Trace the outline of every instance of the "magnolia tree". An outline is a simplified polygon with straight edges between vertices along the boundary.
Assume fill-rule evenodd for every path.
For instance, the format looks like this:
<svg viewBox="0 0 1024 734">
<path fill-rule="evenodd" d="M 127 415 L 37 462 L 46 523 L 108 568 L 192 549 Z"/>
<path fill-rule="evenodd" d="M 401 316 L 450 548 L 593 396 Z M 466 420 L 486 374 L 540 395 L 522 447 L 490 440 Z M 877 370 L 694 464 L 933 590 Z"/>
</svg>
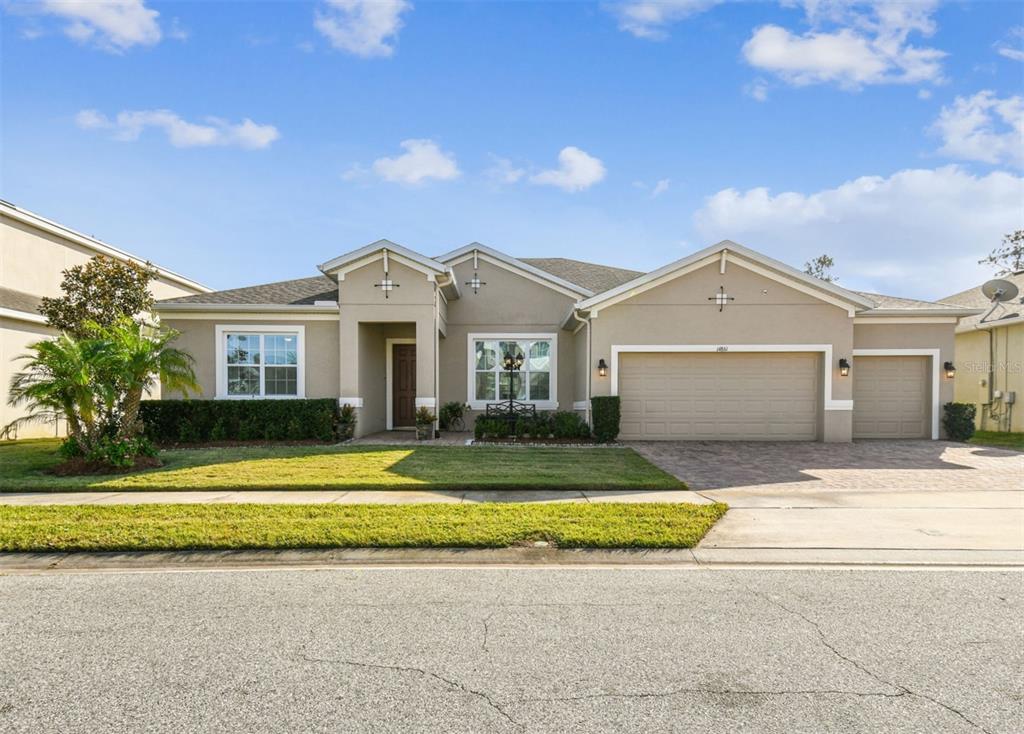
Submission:
<svg viewBox="0 0 1024 734">
<path fill-rule="evenodd" d="M 69 438 L 64 447 L 67 455 L 81 455 L 93 462 L 129 467 L 138 453 L 152 451 L 141 436 L 143 427 L 139 421 L 139 406 L 145 393 L 158 384 L 185 394 L 197 388 L 191 355 L 170 346 L 179 333 L 147 323 L 141 314 L 153 304 L 147 287 L 154 274 L 150 270 L 99 258 L 64 272 L 64 296 L 45 300 L 41 309 L 51 326 L 60 330 L 59 337 L 30 344 L 29 354 L 23 356 L 24 369 L 11 378 L 9 403 L 26 408 L 26 415 L 14 422 L 66 420 Z"/>
</svg>

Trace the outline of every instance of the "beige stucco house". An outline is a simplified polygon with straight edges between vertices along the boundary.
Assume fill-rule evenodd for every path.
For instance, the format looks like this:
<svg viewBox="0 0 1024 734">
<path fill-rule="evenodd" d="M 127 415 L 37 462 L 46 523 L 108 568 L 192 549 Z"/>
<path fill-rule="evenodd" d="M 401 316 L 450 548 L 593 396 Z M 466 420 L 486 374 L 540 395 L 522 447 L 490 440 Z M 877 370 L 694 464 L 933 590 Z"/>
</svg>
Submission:
<svg viewBox="0 0 1024 734">
<path fill-rule="evenodd" d="M 500 363 L 505 352 L 521 353 L 524 366 L 515 381 L 515 397 L 542 410 L 576 410 L 589 416 L 591 396 L 620 395 L 622 403 L 621 439 L 716 439 L 849 441 L 855 438 L 939 438 L 941 404 L 953 399 L 953 381 L 943 367 L 954 360 L 954 332 L 959 318 L 977 313 L 977 309 L 851 291 L 815 278 L 736 243 L 724 241 L 647 274 L 560 258 L 518 259 L 475 242 L 435 258 L 383 240 L 322 263 L 315 277 L 163 300 L 155 307 L 164 322 L 182 333 L 180 345 L 196 357 L 204 397 L 222 399 L 333 397 L 358 409 L 360 435 L 408 426 L 418 405 L 433 409 L 450 400 L 468 403 L 474 416 L 508 395 L 509 380 Z"/>
<path fill-rule="evenodd" d="M 956 329 L 956 345 L 958 364 L 955 381 L 956 401 L 976 404 L 976 423 L 979 429 L 986 430 L 1024 432 L 1024 411 L 1018 403 L 1024 396 L 1024 271 L 1000 277 L 1013 283 L 1018 289 L 1018 296 L 996 307 L 990 315 L 986 315 L 992 304 L 978 287 L 943 298 L 943 302 L 965 307 L 984 309 L 984 313 L 962 319 Z"/>
<path fill-rule="evenodd" d="M 21 368 L 16 358 L 25 353 L 28 345 L 53 334 L 37 310 L 43 296 L 59 296 L 63 270 L 83 263 L 98 255 L 140 263 L 145 261 L 110 245 L 4 201 L 0 201 L 0 429 L 23 414 L 21 408 L 13 408 L 7 404 L 7 393 L 12 375 Z M 208 288 L 174 272 L 157 267 L 158 277 L 152 282 L 152 294 L 158 299 L 205 293 Z M 35 424 L 20 427 L 16 435 L 20 438 L 51 435 L 61 430 L 60 426 Z"/>
</svg>

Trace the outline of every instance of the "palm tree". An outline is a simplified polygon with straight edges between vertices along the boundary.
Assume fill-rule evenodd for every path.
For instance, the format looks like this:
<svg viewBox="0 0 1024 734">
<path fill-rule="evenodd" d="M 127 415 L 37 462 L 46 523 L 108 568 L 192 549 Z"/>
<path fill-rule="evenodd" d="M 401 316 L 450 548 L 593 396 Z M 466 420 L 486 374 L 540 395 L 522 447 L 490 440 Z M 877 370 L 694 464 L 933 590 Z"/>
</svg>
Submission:
<svg viewBox="0 0 1024 734">
<path fill-rule="evenodd" d="M 180 334 L 176 330 L 155 328 L 126 318 L 100 331 L 102 370 L 108 382 L 117 385 L 121 396 L 117 408 L 117 433 L 124 438 L 139 433 L 138 418 L 140 405 L 143 395 L 159 383 L 163 388 L 184 393 L 199 390 L 193 367 L 194 361 L 190 354 L 168 345 Z"/>
<path fill-rule="evenodd" d="M 30 422 L 52 422 L 61 417 L 66 419 L 70 435 L 84 448 L 88 448 L 101 433 L 103 415 L 117 402 L 114 389 L 99 384 L 97 377 L 101 354 L 101 345 L 94 340 L 78 340 L 64 333 L 55 339 L 39 341 L 28 346 L 31 352 L 18 358 L 27 361 L 26 369 L 12 376 L 8 401 L 13 406 L 24 405 L 28 414 L 10 423 L 8 428 Z"/>
</svg>

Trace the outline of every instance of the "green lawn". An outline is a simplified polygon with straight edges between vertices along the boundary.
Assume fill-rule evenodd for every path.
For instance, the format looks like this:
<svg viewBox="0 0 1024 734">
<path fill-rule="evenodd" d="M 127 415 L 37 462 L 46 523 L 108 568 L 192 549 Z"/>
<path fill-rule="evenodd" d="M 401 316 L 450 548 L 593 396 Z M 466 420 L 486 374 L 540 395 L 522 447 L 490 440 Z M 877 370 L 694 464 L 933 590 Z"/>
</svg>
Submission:
<svg viewBox="0 0 1024 734">
<path fill-rule="evenodd" d="M 179 449 L 160 451 L 164 467 L 126 475 L 59 477 L 45 472 L 59 461 L 54 438 L 0 443 L 0 491 L 291 490 L 358 490 L 413 489 L 456 490 L 560 489 L 569 490 L 624 489 L 666 490 L 685 489 L 685 484 L 646 461 L 630 448 L 544 448 L 409 446 L 334 446 L 318 445 Z"/>
<path fill-rule="evenodd" d="M 189 505 L 0 507 L 0 552 L 185 550 L 192 549 L 260 549 L 367 547 L 504 547 L 536 540 L 548 540 L 560 547 L 645 548 L 685 548 L 694 546 L 726 511 L 726 505 L 654 504 L 511 504 L 489 503 L 472 505 L 424 504 L 400 505 Z"/>
<path fill-rule="evenodd" d="M 1024 432 L 1006 432 L 984 431 L 976 431 L 974 435 L 969 442 L 978 445 L 1012 449 L 1024 451 Z"/>
</svg>

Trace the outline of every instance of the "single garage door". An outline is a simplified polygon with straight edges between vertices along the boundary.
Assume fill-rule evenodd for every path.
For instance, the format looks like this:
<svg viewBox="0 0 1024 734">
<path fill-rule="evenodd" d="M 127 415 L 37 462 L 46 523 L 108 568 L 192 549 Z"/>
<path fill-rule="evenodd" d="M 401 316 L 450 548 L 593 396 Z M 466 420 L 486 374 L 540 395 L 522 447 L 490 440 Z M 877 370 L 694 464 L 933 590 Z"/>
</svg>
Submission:
<svg viewBox="0 0 1024 734">
<path fill-rule="evenodd" d="M 930 358 L 921 356 L 860 356 L 853 359 L 853 438 L 930 439 L 930 413 L 928 397 L 930 382 L 928 371 Z"/>
<path fill-rule="evenodd" d="M 807 353 L 623 353 L 619 360 L 619 392 L 621 399 L 621 439 L 634 440 L 815 440 L 818 436 L 821 388 L 819 354 Z"/>
</svg>

